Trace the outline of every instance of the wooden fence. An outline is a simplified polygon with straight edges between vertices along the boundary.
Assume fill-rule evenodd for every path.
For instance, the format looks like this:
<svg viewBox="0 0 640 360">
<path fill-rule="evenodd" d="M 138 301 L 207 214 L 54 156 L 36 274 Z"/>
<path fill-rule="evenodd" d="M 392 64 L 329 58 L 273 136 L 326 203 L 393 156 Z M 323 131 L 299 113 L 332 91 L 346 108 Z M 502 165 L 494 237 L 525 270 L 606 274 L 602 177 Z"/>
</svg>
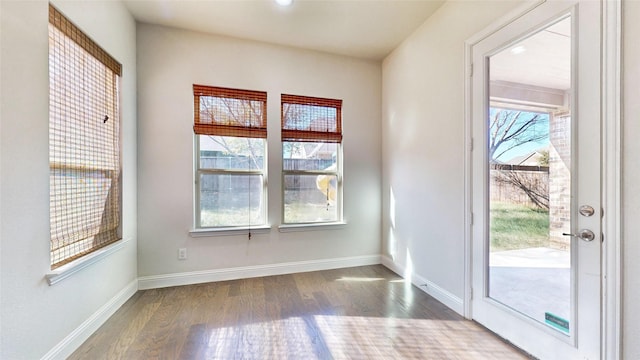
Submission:
<svg viewBox="0 0 640 360">
<path fill-rule="evenodd" d="M 227 208 L 240 208 L 248 206 L 257 207 L 262 200 L 262 181 L 259 175 L 231 175 L 222 174 L 218 175 L 204 175 L 200 180 L 200 196 L 202 208 L 210 209 Z M 285 192 L 285 201 L 298 201 L 314 203 L 321 203 L 326 200 L 326 195 L 317 188 L 316 181 L 317 175 L 288 175 L 283 179 L 285 188 L 290 190 Z M 208 168 L 255 169 L 262 166 L 263 159 L 258 157 L 254 163 L 247 157 L 206 156 L 201 158 L 201 167 Z M 310 170 L 325 169 L 334 163 L 332 159 L 283 159 L 284 168 L 288 170 Z M 274 176 L 278 176 L 278 171 Z"/>
<path fill-rule="evenodd" d="M 523 205 L 534 207 L 536 206 L 525 191 L 515 185 L 504 180 L 509 172 L 515 172 L 522 179 L 536 187 L 536 190 L 547 195 L 548 200 L 549 188 L 549 167 L 545 166 L 529 166 L 498 164 L 492 164 L 490 168 L 490 200 Z"/>
</svg>

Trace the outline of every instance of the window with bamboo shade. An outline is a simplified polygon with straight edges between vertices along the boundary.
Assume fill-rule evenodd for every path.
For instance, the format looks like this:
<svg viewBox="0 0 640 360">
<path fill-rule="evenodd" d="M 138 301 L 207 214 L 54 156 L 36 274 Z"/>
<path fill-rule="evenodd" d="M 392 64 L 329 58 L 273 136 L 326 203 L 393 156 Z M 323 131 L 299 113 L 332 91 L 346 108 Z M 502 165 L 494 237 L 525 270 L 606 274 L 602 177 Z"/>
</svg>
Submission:
<svg viewBox="0 0 640 360">
<path fill-rule="evenodd" d="M 330 223 L 342 221 L 342 100 L 281 94 L 281 127 L 283 166 L 283 224 Z"/>
<path fill-rule="evenodd" d="M 56 268 L 97 250 L 120 239 L 121 209 L 121 183 L 119 81 L 122 72 L 120 64 L 50 4 L 49 9 L 49 131 L 51 268 Z"/>
<path fill-rule="evenodd" d="M 195 229 L 220 228 L 248 228 L 251 235 L 251 227 L 264 226 L 267 220 L 266 211 L 266 179 L 265 162 L 267 131 L 266 110 L 267 93 L 260 91 L 234 89 L 201 85 L 193 85 L 194 103 L 194 129 L 196 149 L 195 160 Z"/>
</svg>

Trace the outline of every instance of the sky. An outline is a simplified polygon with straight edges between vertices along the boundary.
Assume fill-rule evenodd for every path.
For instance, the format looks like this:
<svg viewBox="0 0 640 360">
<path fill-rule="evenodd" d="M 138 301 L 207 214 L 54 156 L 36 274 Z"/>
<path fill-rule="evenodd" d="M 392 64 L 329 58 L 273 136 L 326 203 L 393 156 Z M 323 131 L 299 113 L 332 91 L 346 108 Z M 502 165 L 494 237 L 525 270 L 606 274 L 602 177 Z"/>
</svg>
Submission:
<svg viewBox="0 0 640 360">
<path fill-rule="evenodd" d="M 504 163 L 508 163 L 513 158 L 529 154 L 537 150 L 545 148 L 549 146 L 549 115 L 542 113 L 545 117 L 543 120 L 529 128 L 529 132 L 536 133 L 545 132 L 547 136 L 539 141 L 526 143 L 516 147 L 506 152 L 496 160 L 498 160 Z M 520 117 L 524 122 L 539 113 L 523 111 Z M 509 141 L 497 149 L 496 154 L 498 154 L 505 148 L 509 147 Z M 495 112 L 500 109 L 492 108 L 490 110 L 490 118 L 492 118 Z"/>
</svg>

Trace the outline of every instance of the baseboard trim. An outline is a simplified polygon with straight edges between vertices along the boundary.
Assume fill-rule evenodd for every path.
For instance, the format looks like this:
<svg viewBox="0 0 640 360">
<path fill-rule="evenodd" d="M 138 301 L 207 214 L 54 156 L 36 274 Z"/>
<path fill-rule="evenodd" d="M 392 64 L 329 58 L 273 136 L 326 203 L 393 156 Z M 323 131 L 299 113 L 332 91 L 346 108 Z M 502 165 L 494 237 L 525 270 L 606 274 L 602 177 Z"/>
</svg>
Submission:
<svg viewBox="0 0 640 360">
<path fill-rule="evenodd" d="M 412 272 L 410 282 L 418 288 L 436 299 L 462 316 L 464 313 L 464 303 L 462 299 L 456 296 L 434 283 L 415 273 Z M 381 256 L 381 263 L 392 271 L 401 276 L 405 277 L 405 267 L 395 262 L 388 256 Z"/>
<path fill-rule="evenodd" d="M 381 259 L 380 255 L 369 255 L 363 256 L 315 260 L 260 265 L 230 268 L 178 273 L 138 277 L 138 288 L 142 290 L 194 284 L 221 281 L 267 276 L 333 269 L 351 267 L 381 264 Z"/>
<path fill-rule="evenodd" d="M 42 358 L 42 360 L 66 359 L 69 356 L 77 349 L 129 299 L 135 294 L 138 289 L 138 280 L 134 280 L 128 284 L 117 294 L 97 311 L 86 320 L 46 354 Z"/>
</svg>

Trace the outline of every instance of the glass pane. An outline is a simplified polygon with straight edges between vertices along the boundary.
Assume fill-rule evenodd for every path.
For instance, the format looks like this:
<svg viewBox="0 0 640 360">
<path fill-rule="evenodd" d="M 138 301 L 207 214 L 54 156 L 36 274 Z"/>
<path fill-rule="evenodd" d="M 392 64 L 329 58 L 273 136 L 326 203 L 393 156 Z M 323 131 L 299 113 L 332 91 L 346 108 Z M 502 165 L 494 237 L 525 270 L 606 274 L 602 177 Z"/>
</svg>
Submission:
<svg viewBox="0 0 640 360">
<path fill-rule="evenodd" d="M 265 139 L 255 138 L 202 135 L 198 135 L 200 144 L 200 168 L 205 169 L 249 170 L 262 170 L 264 166 Z"/>
<path fill-rule="evenodd" d="M 335 107 L 284 103 L 283 106 L 283 116 L 284 120 L 283 129 L 292 130 L 314 131 L 321 132 L 336 132 L 338 123 L 337 110 Z"/>
<path fill-rule="evenodd" d="M 570 239 L 561 233 L 571 231 L 571 111 L 570 107 L 571 79 L 571 18 L 566 18 L 490 57 L 490 108 L 488 116 L 489 192 L 489 296 L 516 311 L 568 335 L 572 328 L 571 266 Z"/>
<path fill-rule="evenodd" d="M 336 203 L 337 197 L 337 176 L 333 175 L 284 175 L 284 223 L 293 223 L 328 222 L 338 220 L 338 215 Z"/>
<path fill-rule="evenodd" d="M 200 123 L 209 123 L 219 125 L 225 125 L 245 127 L 265 127 L 263 113 L 263 105 L 262 101 L 256 100 L 238 99 L 226 97 L 204 96 L 200 96 Z"/>
<path fill-rule="evenodd" d="M 335 172 L 337 168 L 336 164 L 337 158 L 338 144 L 334 143 L 310 142 L 283 142 L 283 170 L 325 170 Z"/>
<path fill-rule="evenodd" d="M 51 248 L 56 249 L 84 239 L 93 237 L 100 233 L 106 233 L 117 228 L 120 222 L 118 215 L 118 193 L 119 183 L 113 178 L 117 176 L 117 172 L 111 171 L 95 170 L 95 171 L 61 167 L 50 169 L 50 208 Z"/>
<path fill-rule="evenodd" d="M 200 174 L 200 211 L 201 227 L 239 226 L 260 225 L 265 224 L 263 189 L 263 175 L 242 175 Z"/>
</svg>

